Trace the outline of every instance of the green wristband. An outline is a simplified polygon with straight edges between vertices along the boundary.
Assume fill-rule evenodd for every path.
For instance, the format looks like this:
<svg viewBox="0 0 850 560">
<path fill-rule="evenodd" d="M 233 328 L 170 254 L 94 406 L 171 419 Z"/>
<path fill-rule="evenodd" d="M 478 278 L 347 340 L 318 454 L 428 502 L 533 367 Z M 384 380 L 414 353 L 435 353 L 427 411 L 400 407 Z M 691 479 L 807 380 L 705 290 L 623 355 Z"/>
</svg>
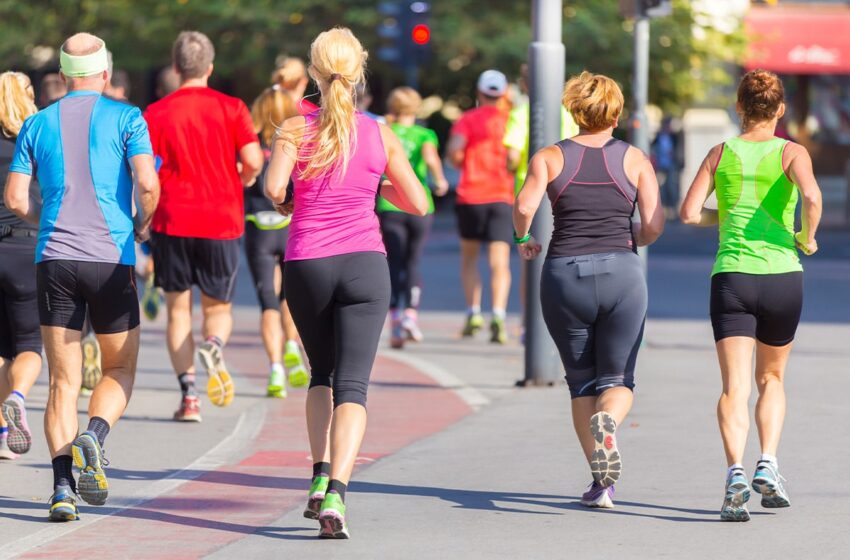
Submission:
<svg viewBox="0 0 850 560">
<path fill-rule="evenodd" d="M 528 233 L 524 236 L 520 238 L 517 235 L 515 231 L 513 233 L 513 240 L 515 244 L 522 244 L 527 243 L 530 239 L 532 234 Z"/>
</svg>

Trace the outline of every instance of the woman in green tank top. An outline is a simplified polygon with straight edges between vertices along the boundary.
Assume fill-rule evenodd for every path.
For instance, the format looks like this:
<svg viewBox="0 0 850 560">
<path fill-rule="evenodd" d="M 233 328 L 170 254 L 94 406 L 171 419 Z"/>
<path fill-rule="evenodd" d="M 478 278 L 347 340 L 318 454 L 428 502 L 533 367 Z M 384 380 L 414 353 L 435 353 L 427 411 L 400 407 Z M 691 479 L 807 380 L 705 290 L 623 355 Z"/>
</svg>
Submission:
<svg viewBox="0 0 850 560">
<path fill-rule="evenodd" d="M 776 124 L 785 112 L 784 89 L 778 76 L 763 70 L 753 70 L 744 76 L 739 87 L 737 109 L 742 121 L 743 134 L 713 148 L 706 157 L 682 205 L 680 215 L 684 223 L 701 226 L 719 225 L 719 246 L 712 274 L 710 311 L 723 385 L 717 411 L 728 467 L 721 519 L 731 521 L 749 521 L 747 506 L 751 488 L 742 463 L 749 425 L 748 401 L 751 389 L 753 353 L 756 357 L 755 378 L 759 393 L 755 413 L 762 453 L 752 480 L 752 489 L 761 494 L 763 508 L 790 507 L 790 499 L 782 483 L 776 456 L 785 414 L 784 375 L 802 308 L 802 267 L 797 251 L 810 256 L 818 250 L 815 235 L 821 215 L 821 195 L 813 172 L 811 159 L 805 147 L 775 136 Z M 795 210 L 800 197 L 803 206 L 800 230 L 795 233 Z M 717 196 L 717 211 L 703 208 L 713 190 Z"/>
</svg>

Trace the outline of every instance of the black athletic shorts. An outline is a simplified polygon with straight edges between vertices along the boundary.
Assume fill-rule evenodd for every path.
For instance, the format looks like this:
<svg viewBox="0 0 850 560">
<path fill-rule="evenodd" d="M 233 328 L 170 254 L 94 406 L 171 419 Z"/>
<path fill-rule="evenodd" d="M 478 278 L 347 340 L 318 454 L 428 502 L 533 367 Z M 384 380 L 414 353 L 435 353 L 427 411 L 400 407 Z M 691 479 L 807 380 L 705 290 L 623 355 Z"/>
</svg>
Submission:
<svg viewBox="0 0 850 560">
<path fill-rule="evenodd" d="M 38 307 L 41 325 L 66 328 L 81 331 L 88 310 L 92 330 L 98 334 L 109 334 L 130 331 L 140 324 L 139 305 L 134 266 L 121 264 L 64 260 L 50 260 L 37 264 Z"/>
<path fill-rule="evenodd" d="M 223 302 L 231 302 L 233 295 L 239 261 L 239 239 L 223 240 L 172 236 L 155 232 L 152 236 L 152 253 L 154 260 L 155 284 L 166 292 L 183 292 L 191 289 L 192 285 L 197 285 L 204 295 Z"/>
<path fill-rule="evenodd" d="M 40 354 L 42 350 L 42 342 L 39 325 L 36 280 L 36 265 L 34 264 L 35 244 L 34 239 L 24 241 L 10 238 L 0 241 L 0 357 L 11 361 L 22 352 L 29 351 Z"/>
<path fill-rule="evenodd" d="M 512 206 L 504 203 L 489 203 L 487 204 L 456 204 L 456 211 L 460 238 L 467 240 L 474 240 L 486 242 L 495 241 L 501 241 L 512 244 L 513 237 Z"/>
<path fill-rule="evenodd" d="M 801 316 L 803 296 L 803 272 L 790 272 L 792 273 L 759 275 L 740 273 L 717 273 L 712 278 L 711 287 L 710 310 L 715 341 L 734 336 L 743 336 L 757 339 L 761 343 L 773 346 L 785 346 L 793 341 Z"/>
<path fill-rule="evenodd" d="M 247 222 L 245 233 L 245 252 L 252 277 L 254 282 L 258 300 L 263 311 L 272 310 L 279 310 L 285 294 L 282 283 L 279 289 L 275 284 L 275 270 L 279 268 L 283 271 L 283 262 L 288 236 L 288 228 L 265 230 L 259 228 L 251 222 Z"/>
</svg>

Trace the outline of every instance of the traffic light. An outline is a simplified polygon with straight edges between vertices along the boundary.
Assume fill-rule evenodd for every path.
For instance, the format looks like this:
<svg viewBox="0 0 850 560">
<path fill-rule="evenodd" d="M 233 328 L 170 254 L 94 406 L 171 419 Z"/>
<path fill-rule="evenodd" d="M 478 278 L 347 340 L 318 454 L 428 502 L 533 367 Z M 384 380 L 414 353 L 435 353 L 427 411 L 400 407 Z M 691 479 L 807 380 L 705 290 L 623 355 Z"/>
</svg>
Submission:
<svg viewBox="0 0 850 560">
<path fill-rule="evenodd" d="M 429 2 L 423 1 L 397 0 L 381 2 L 378 7 L 378 11 L 382 18 L 377 30 L 378 36 L 382 39 L 382 43 L 378 50 L 378 58 L 388 62 L 397 63 L 402 66 L 412 65 L 420 65 L 428 61 L 431 53 L 431 39 L 432 35 L 430 23 L 431 6 Z"/>
<path fill-rule="evenodd" d="M 411 38 L 414 44 L 422 46 L 427 45 L 430 41 L 431 36 L 431 32 L 429 26 L 425 24 L 416 24 L 411 31 Z"/>
</svg>

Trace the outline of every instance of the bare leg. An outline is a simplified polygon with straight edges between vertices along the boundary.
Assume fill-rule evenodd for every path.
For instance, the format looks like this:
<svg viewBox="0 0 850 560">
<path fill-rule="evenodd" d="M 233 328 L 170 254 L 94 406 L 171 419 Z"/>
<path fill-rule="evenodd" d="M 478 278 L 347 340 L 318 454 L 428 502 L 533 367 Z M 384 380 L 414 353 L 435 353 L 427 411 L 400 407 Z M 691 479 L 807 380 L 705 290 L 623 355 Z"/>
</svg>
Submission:
<svg viewBox="0 0 850 560">
<path fill-rule="evenodd" d="M 44 419 L 44 427 L 51 458 L 71 454 L 71 444 L 78 434 L 77 401 L 82 380 L 82 356 L 80 344 L 81 338 L 81 331 L 55 327 L 41 326 L 42 334 L 49 370 L 49 394 Z"/>
<path fill-rule="evenodd" d="M 306 402 L 306 418 L 311 452 L 314 463 L 331 461 L 330 444 L 330 436 L 332 417 L 334 416 L 331 387 L 316 386 L 308 390 Z"/>
<path fill-rule="evenodd" d="M 507 243 L 494 241 L 489 243 L 488 252 L 491 276 L 492 304 L 494 309 L 506 310 L 511 282 L 510 259 L 511 246 Z"/>
<path fill-rule="evenodd" d="M 281 316 L 285 341 L 299 341 L 299 335 L 287 303 L 284 301 L 281 305 Z"/>
<path fill-rule="evenodd" d="M 610 414 L 614 419 L 619 427 L 625 419 L 631 408 L 633 403 L 633 392 L 629 389 L 625 387 L 613 387 L 606 390 L 596 398 L 596 411 L 604 411 Z"/>
<path fill-rule="evenodd" d="M 596 397 L 579 397 L 571 400 L 572 416 L 575 431 L 585 456 L 589 464 L 594 448 L 594 439 L 589 429 L 591 417 L 597 412 L 597 401 Z"/>
<path fill-rule="evenodd" d="M 183 292 L 167 292 L 165 296 L 167 311 L 167 345 L 171 361 L 176 374 L 189 373 L 194 373 L 194 341 L 192 335 L 192 294 L 191 289 Z"/>
<path fill-rule="evenodd" d="M 203 333 L 204 337 L 214 336 L 220 339 L 225 344 L 230 337 L 233 325 L 232 310 L 232 304 L 215 299 L 202 294 L 201 300 L 203 315 Z"/>
<path fill-rule="evenodd" d="M 466 302 L 469 307 L 480 306 L 481 302 L 481 283 L 480 274 L 478 268 L 478 261 L 480 250 L 480 241 L 461 239 L 461 276 Z"/>
<path fill-rule="evenodd" d="M 270 364 L 281 363 L 283 348 L 283 338 L 284 334 L 280 312 L 276 310 L 266 310 L 262 312 L 261 321 L 261 334 L 265 350 Z"/>
<path fill-rule="evenodd" d="M 118 421 L 126 408 L 132 393 L 135 377 L 139 345 L 140 328 L 137 327 L 129 331 L 111 334 L 96 335 L 102 351 L 103 377 L 96 387 L 91 397 L 89 408 L 89 418 L 96 416 L 103 418 L 112 426 Z"/>
<path fill-rule="evenodd" d="M 334 410 L 330 433 L 331 439 L 331 479 L 338 480 L 344 484 L 348 485 L 367 425 L 367 413 L 364 406 L 354 403 L 344 403 Z"/>
<path fill-rule="evenodd" d="M 749 426 L 748 402 L 751 390 L 752 361 L 755 339 L 739 336 L 722 339 L 716 345 L 721 370 L 723 390 L 717 406 L 718 419 L 728 465 L 740 464 L 743 457 Z"/>
<path fill-rule="evenodd" d="M 756 351 L 756 371 L 755 375 L 759 396 L 756 406 L 755 416 L 760 440 L 762 453 L 776 456 L 785 417 L 786 403 L 784 384 L 785 371 L 792 344 L 780 347 L 770 346 L 757 342 Z"/>
<path fill-rule="evenodd" d="M 1 357 L 0 358 L 0 402 L 5 401 L 11 393 L 11 387 L 9 375 L 10 366 L 11 362 Z M 7 425 L 2 414 L 0 414 L 0 427 L 6 427 Z"/>
</svg>

